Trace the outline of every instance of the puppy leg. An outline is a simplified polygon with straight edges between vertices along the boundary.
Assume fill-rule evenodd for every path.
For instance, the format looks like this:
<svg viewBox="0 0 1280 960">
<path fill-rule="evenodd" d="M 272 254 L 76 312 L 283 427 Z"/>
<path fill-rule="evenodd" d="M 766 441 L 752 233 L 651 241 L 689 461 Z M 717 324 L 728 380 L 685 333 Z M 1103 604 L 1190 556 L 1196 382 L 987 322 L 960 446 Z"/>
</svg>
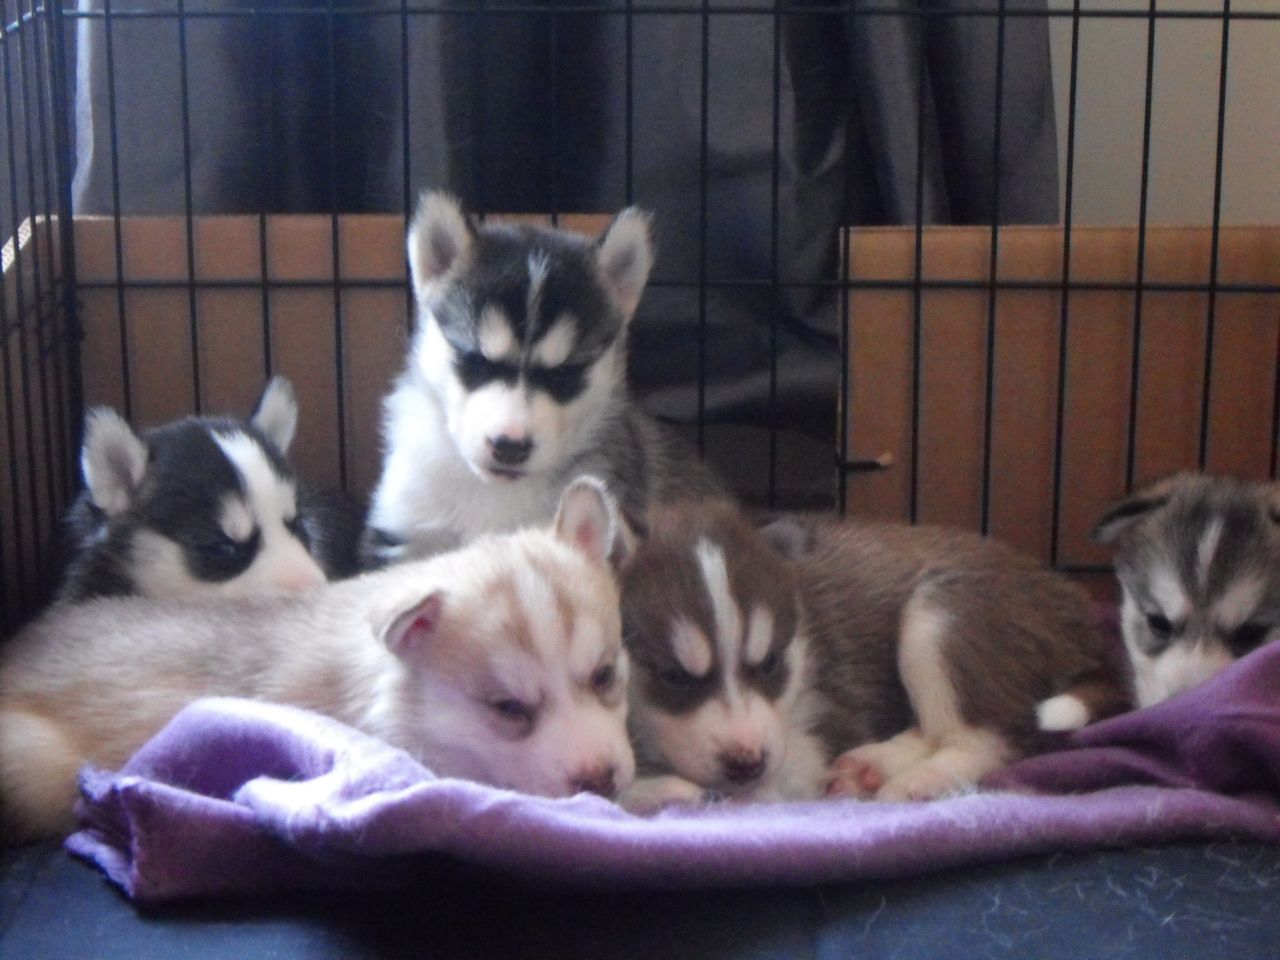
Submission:
<svg viewBox="0 0 1280 960">
<path fill-rule="evenodd" d="M 621 806 L 634 813 L 651 813 L 671 804 L 696 804 L 708 799 L 707 791 L 698 785 L 674 775 L 635 778 L 630 787 L 623 792 L 618 801 Z"/>
<path fill-rule="evenodd" d="M 12 840 L 19 841 L 66 833 L 74 827 L 73 809 L 77 794 L 77 775 L 84 758 L 55 723 L 31 713 L 16 710 L 0 712 L 0 807 L 7 833 Z"/>
<path fill-rule="evenodd" d="M 921 584 L 904 608 L 899 639 L 899 670 L 925 741 L 932 749 L 924 756 L 885 781 L 875 795 L 881 800 L 928 799 L 961 790 L 1004 764 L 1014 753 L 1008 741 L 996 731 L 969 725 L 962 717 L 947 660 L 947 644 L 952 621 L 944 605 L 935 598 L 929 584 Z"/>
<path fill-rule="evenodd" d="M 928 756 L 933 749 L 918 727 L 912 727 L 885 741 L 861 745 L 842 754 L 831 764 L 825 792 L 829 796 L 871 797 L 875 795 L 885 784 Z"/>
</svg>

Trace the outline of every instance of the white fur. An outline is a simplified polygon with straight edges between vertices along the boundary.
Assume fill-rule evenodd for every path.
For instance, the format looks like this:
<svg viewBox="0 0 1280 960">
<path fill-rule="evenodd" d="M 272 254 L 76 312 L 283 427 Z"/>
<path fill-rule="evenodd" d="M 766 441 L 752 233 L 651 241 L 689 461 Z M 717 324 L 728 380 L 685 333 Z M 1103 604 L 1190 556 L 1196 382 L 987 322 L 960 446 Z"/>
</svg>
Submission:
<svg viewBox="0 0 1280 960">
<path fill-rule="evenodd" d="M 1176 572 L 1170 567 L 1162 565 L 1155 568 L 1151 571 L 1150 589 L 1155 600 L 1164 616 L 1173 624 L 1179 624 L 1186 620 L 1192 609 L 1191 603 Z"/>
<path fill-rule="evenodd" d="M 1266 581 L 1260 577 L 1245 577 L 1232 584 L 1218 600 L 1213 604 L 1212 615 L 1213 622 L 1224 632 L 1230 633 L 1249 620 L 1260 604 L 1267 586 Z"/>
<path fill-rule="evenodd" d="M 634 208 L 628 208 L 620 213 L 600 240 L 597 257 L 603 280 L 627 319 L 634 313 L 653 265 L 653 253 L 650 238 L 649 216 Z"/>
<path fill-rule="evenodd" d="M 272 378 L 267 385 L 250 422 L 256 427 L 277 447 L 281 454 L 287 454 L 295 435 L 298 419 L 298 406 L 294 389 L 288 380 L 278 376 Z"/>
<path fill-rule="evenodd" d="M 477 329 L 477 340 L 481 353 L 491 361 L 515 362 L 518 354 L 518 344 L 513 334 L 510 321 L 499 307 L 489 305 L 482 310 Z"/>
<path fill-rule="evenodd" d="M 1038 728 L 1043 731 L 1066 731 L 1079 729 L 1087 725 L 1091 719 L 1087 705 L 1077 697 L 1067 692 L 1047 699 L 1038 704 L 1036 710 Z"/>
<path fill-rule="evenodd" d="M 572 352 L 575 342 L 575 322 L 571 317 L 561 316 L 538 342 L 533 351 L 533 358 L 537 364 L 546 367 L 555 367 L 564 363 Z"/>
<path fill-rule="evenodd" d="M 471 232 L 464 215 L 456 200 L 444 193 L 432 192 L 423 194 L 407 235 L 407 253 L 415 292 L 421 301 L 430 298 L 439 283 L 465 263 L 471 248 Z"/>
<path fill-rule="evenodd" d="M 672 650 L 682 667 L 691 674 L 698 677 L 704 677 L 712 667 L 713 655 L 710 643 L 704 633 L 694 624 L 686 618 L 679 617 L 673 622 L 671 637 Z"/>
<path fill-rule="evenodd" d="M 88 411 L 85 422 L 85 434 L 81 458 L 81 466 L 86 486 L 95 505 L 110 517 L 127 510 L 146 472 L 148 456 L 147 447 L 123 418 L 110 408 L 100 407 Z"/>
<path fill-rule="evenodd" d="M 772 644 L 774 628 L 774 618 L 771 610 L 761 605 L 757 605 L 753 608 L 749 617 L 744 648 L 744 659 L 747 664 L 758 666 L 766 657 Z"/>
<path fill-rule="evenodd" d="M 1207 588 L 1213 559 L 1220 541 L 1223 528 L 1223 524 L 1221 518 L 1214 518 L 1205 529 L 1197 546 L 1197 561 L 1198 577 L 1201 588 Z"/>
<path fill-rule="evenodd" d="M 1195 638 L 1183 635 L 1155 656 L 1148 655 L 1134 639 L 1145 629 L 1145 617 L 1127 588 L 1124 593 L 1121 616 L 1124 636 L 1133 669 L 1136 699 L 1139 707 L 1150 706 L 1186 690 L 1214 676 L 1233 661 L 1230 651 L 1216 638 Z"/>
</svg>

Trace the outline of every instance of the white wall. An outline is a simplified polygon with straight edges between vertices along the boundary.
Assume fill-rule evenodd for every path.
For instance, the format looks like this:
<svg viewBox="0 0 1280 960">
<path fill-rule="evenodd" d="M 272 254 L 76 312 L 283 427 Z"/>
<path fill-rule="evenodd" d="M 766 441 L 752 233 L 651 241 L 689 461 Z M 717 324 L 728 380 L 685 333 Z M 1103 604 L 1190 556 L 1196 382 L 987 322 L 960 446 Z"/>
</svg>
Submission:
<svg viewBox="0 0 1280 960">
<path fill-rule="evenodd" d="M 1134 224 L 1138 220 L 1148 23 L 1144 18 L 1082 19 L 1079 36 L 1073 221 L 1080 224 Z M 1222 23 L 1221 19 L 1156 21 L 1148 217 L 1151 224 L 1209 224 L 1212 217 Z M 1224 224 L 1280 223 L 1280 22 L 1233 20 L 1230 25 L 1222 213 Z M 1054 17 L 1050 26 L 1064 202 L 1072 19 Z M 1157 10 L 1223 11 L 1223 0 L 1159 0 Z M 1147 10 L 1147 0 L 1084 0 L 1083 10 Z M 1280 0 L 1232 0 L 1231 12 L 1280 10 Z M 1071 0 L 1050 0 L 1050 8 L 1071 10 Z"/>
</svg>

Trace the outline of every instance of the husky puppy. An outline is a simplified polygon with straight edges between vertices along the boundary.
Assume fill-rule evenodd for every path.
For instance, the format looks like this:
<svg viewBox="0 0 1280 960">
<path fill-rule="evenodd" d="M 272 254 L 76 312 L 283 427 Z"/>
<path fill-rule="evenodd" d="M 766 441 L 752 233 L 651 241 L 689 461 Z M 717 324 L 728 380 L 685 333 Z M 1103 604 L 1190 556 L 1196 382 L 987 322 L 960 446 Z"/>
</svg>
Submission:
<svg viewBox="0 0 1280 960">
<path fill-rule="evenodd" d="M 1132 494 L 1110 507 L 1094 531 L 1095 539 L 1115 546 L 1115 568 L 1123 590 L 1122 631 L 1132 664 L 1138 704 L 1152 705 L 1206 680 L 1239 657 L 1280 636 L 1280 486 L 1194 474 L 1178 474 Z"/>
<path fill-rule="evenodd" d="M 118 767 L 187 703 L 208 695 L 252 697 L 317 710 L 401 747 L 438 773 L 555 797 L 587 791 L 608 796 L 630 785 L 635 765 L 625 729 L 627 661 L 621 642 L 618 590 L 609 558 L 618 555 L 624 527 L 601 483 L 584 477 L 567 488 L 552 528 L 483 538 L 460 552 L 320 586 L 307 593 L 178 603 L 133 598 L 109 598 L 53 608 L 0 650 L 0 818 L 15 839 L 70 829 L 77 772 L 84 763 Z"/>
<path fill-rule="evenodd" d="M 628 401 L 625 379 L 627 326 L 643 293 L 653 259 L 648 217 L 636 209 L 625 209 L 595 242 L 567 232 L 510 225 L 474 226 L 451 197 L 427 192 L 408 231 L 408 257 L 418 309 L 418 325 L 405 368 L 384 404 L 385 467 L 372 499 L 366 545 L 370 562 L 384 562 L 446 550 L 480 535 L 547 521 L 568 479 L 584 473 L 601 476 L 620 499 L 625 516 L 638 520 L 652 501 L 723 490 L 700 461 Z"/>
<path fill-rule="evenodd" d="M 633 665 L 632 733 L 643 770 L 666 775 L 639 780 L 625 801 L 643 807 L 704 792 L 763 800 L 845 794 L 897 800 L 933 798 L 972 783 L 1029 749 L 1038 730 L 1074 728 L 1123 708 L 1128 698 L 1120 673 L 1108 662 L 1106 638 L 1093 625 L 1088 598 L 1078 588 L 1001 543 L 947 529 L 789 517 L 757 531 L 728 506 L 704 504 L 654 510 L 648 535 L 626 566 L 623 591 L 624 630 Z"/>
<path fill-rule="evenodd" d="M 301 490 L 285 458 L 296 429 L 298 409 L 289 381 L 277 376 L 269 382 L 249 420 L 192 416 L 138 435 L 114 410 L 99 407 L 87 413 L 81 459 L 85 488 L 69 510 L 63 525 L 61 600 L 81 601 L 92 597 L 137 594 L 153 597 L 232 596 L 261 591 L 303 589 L 331 577 L 355 573 L 360 511 L 340 495 Z"/>
</svg>

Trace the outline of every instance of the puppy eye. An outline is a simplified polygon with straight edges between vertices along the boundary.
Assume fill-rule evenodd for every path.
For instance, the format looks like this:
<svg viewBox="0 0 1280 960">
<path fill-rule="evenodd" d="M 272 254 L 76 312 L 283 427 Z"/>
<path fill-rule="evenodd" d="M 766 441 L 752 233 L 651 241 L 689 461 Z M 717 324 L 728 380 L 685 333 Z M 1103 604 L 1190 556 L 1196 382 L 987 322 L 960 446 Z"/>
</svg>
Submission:
<svg viewBox="0 0 1280 960">
<path fill-rule="evenodd" d="M 1147 624 L 1154 635 L 1162 639 L 1167 639 L 1173 634 L 1173 627 L 1171 623 L 1167 618 L 1160 614 L 1151 614 L 1147 616 Z"/>
<path fill-rule="evenodd" d="M 766 656 L 755 668 L 757 673 L 762 676 L 768 677 L 774 674 L 777 670 L 781 661 L 777 651 L 770 651 Z"/>
<path fill-rule="evenodd" d="M 603 693 L 609 690 L 614 684 L 616 677 L 616 670 L 613 664 L 607 664 L 596 669 L 591 678 L 591 687 L 598 693 Z"/>
<path fill-rule="evenodd" d="M 687 689 L 698 685 L 703 679 L 678 666 L 675 666 L 662 671 L 659 675 L 659 679 L 665 684 L 674 688 Z"/>
<path fill-rule="evenodd" d="M 301 515 L 297 514 L 292 518 L 284 521 L 284 525 L 288 532 L 301 542 L 305 546 L 310 546 L 310 535 L 304 523 Z"/>
<path fill-rule="evenodd" d="M 252 538 L 247 541 L 237 541 L 223 535 L 216 539 L 200 544 L 197 548 L 202 554 L 216 561 L 229 561 L 238 559 L 246 555 L 251 549 L 253 542 Z"/>
<path fill-rule="evenodd" d="M 496 714 L 506 720 L 528 724 L 532 723 L 534 712 L 533 707 L 519 700 L 512 698 L 508 698 L 490 702 L 489 707 Z"/>
<path fill-rule="evenodd" d="M 1237 628 L 1231 639 L 1233 648 L 1238 651 L 1248 651 L 1260 645 L 1270 631 L 1270 625 L 1258 622 L 1248 622 Z"/>
</svg>

